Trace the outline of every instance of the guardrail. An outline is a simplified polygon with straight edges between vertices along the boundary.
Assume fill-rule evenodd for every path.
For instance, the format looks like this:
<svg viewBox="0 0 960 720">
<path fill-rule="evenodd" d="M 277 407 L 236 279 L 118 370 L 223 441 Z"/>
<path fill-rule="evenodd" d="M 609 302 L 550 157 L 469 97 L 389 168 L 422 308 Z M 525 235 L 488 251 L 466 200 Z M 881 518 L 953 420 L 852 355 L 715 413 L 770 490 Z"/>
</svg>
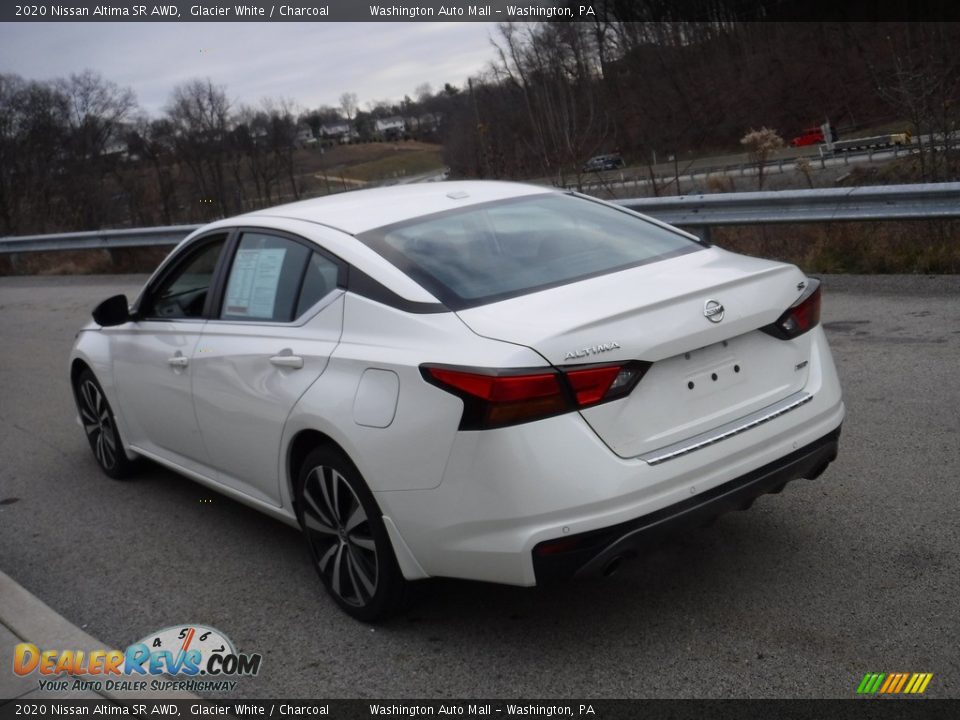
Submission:
<svg viewBox="0 0 960 720">
<path fill-rule="evenodd" d="M 65 251 L 89 249 L 108 249 L 153 246 L 171 246 L 177 244 L 191 232 L 203 225 L 180 225 L 142 228 L 100 230 L 96 231 L 24 236 L 10 236 L 0 238 L 0 254 L 46 251 Z"/>
<path fill-rule="evenodd" d="M 960 218 L 960 182 L 921 184 L 710 194 L 629 199 L 614 201 L 629 208 L 655 217 L 671 224 L 690 227 L 706 227 L 711 226 L 844 221 L 873 221 Z"/>
<path fill-rule="evenodd" d="M 765 173 L 799 171 L 801 160 L 822 170 L 830 166 L 849 165 L 881 159 L 898 158 L 902 155 L 916 154 L 921 149 L 918 143 L 904 146 L 875 147 L 857 151 L 823 152 L 822 145 L 820 155 L 803 155 L 772 159 L 760 164 L 747 161 L 724 164 L 695 166 L 685 161 L 675 169 L 657 172 L 652 179 L 649 173 L 638 167 L 617 171 L 604 171 L 594 174 L 584 173 L 579 186 L 575 183 L 567 183 L 562 186 L 567 189 L 581 188 L 585 191 L 608 189 L 612 187 L 647 186 L 655 183 L 664 187 L 676 182 L 687 182 L 695 184 L 700 179 L 705 179 L 711 176 L 722 177 L 756 175 L 761 164 Z"/>
<path fill-rule="evenodd" d="M 926 220 L 960 218 L 960 182 L 943 183 L 713 194 L 626 199 L 613 201 L 626 207 L 675 225 L 702 230 L 707 235 L 711 226 L 850 221 Z M 200 225 L 175 226 L 0 238 L 0 254 L 43 251 L 174 245 Z"/>
</svg>

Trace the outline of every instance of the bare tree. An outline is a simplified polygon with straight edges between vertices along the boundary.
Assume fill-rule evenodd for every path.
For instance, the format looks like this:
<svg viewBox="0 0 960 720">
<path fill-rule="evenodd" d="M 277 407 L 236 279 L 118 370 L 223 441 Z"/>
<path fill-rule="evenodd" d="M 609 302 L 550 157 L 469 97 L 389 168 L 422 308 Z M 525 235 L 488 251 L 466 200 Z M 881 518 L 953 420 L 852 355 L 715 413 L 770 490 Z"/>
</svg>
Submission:
<svg viewBox="0 0 960 720">
<path fill-rule="evenodd" d="M 87 159 L 102 155 L 107 144 L 117 139 L 122 125 L 136 108 L 135 96 L 130 89 L 121 88 L 114 83 L 87 69 L 83 73 L 71 75 L 68 79 L 57 81 L 57 88 L 68 100 L 68 122 L 73 135 L 71 144 L 75 146 L 77 154 Z"/>
<path fill-rule="evenodd" d="M 297 144 L 296 104 L 291 100 L 287 99 L 273 100 L 268 99 L 263 101 L 263 106 L 270 120 L 269 146 L 278 167 L 288 182 L 291 193 L 294 199 L 300 199 L 300 190 L 296 180 L 295 152 Z"/>
<path fill-rule="evenodd" d="M 414 93 L 418 103 L 423 104 L 431 98 L 433 94 L 431 84 L 427 81 L 416 86 Z"/>
<path fill-rule="evenodd" d="M 345 92 L 339 97 L 340 107 L 343 113 L 344 117 L 348 122 L 352 122 L 356 114 L 358 107 L 358 98 L 355 93 Z"/>
<path fill-rule="evenodd" d="M 76 226 L 84 228 L 100 227 L 109 220 L 111 193 L 107 180 L 112 175 L 116 164 L 126 151 L 126 122 L 136 108 L 135 98 L 131 90 L 122 88 L 89 70 L 56 82 L 57 91 L 66 99 L 67 107 L 66 121 L 68 130 L 63 143 L 65 160 L 70 166 L 68 173 L 69 180 L 63 188 L 68 208 L 73 208 Z"/>
<path fill-rule="evenodd" d="M 225 167 L 229 150 L 230 104 L 223 87 L 215 86 L 209 79 L 191 81 L 175 88 L 166 112 L 174 128 L 175 146 L 178 160 L 191 171 L 194 182 L 193 204 L 201 213 L 212 216 L 228 214 L 231 208 L 238 210 L 237 202 L 228 197 L 226 184 Z"/>
<path fill-rule="evenodd" d="M 269 135 L 269 119 L 264 111 L 247 106 L 241 106 L 234 115 L 234 125 L 231 135 L 233 150 L 230 164 L 235 185 L 241 196 L 243 207 L 272 204 L 273 193 L 278 177 L 278 173 L 267 146 L 267 139 Z M 251 182 L 253 186 L 252 195 L 248 189 Z"/>
<path fill-rule="evenodd" d="M 955 23 L 901 23 L 896 25 L 881 25 L 879 43 L 875 35 L 868 35 L 855 25 L 850 30 L 850 36 L 861 52 L 879 97 L 899 115 L 904 116 L 913 126 L 916 135 L 921 177 L 933 181 L 949 178 L 954 171 L 955 132 L 960 123 L 960 56 L 956 50 L 960 42 L 960 30 Z"/>
<path fill-rule="evenodd" d="M 601 101 L 596 59 L 588 26 L 577 23 L 549 23 L 537 26 L 498 25 L 502 41 L 494 44 L 499 58 L 493 69 L 496 77 L 502 82 L 517 89 L 522 98 L 529 130 L 530 148 L 539 158 L 544 173 L 555 177 L 558 183 L 564 184 L 566 174 L 572 172 L 580 186 L 583 162 L 601 147 L 609 134 L 610 126 Z"/>
<path fill-rule="evenodd" d="M 741 138 L 740 142 L 746 149 L 750 159 L 757 169 L 757 179 L 758 189 L 762 189 L 765 176 L 765 169 L 766 163 L 774 152 L 784 146 L 783 140 L 776 131 L 762 126 L 759 130 L 752 129 Z"/>
<path fill-rule="evenodd" d="M 132 155 L 147 163 L 152 170 L 155 186 L 155 197 L 159 204 L 160 221 L 164 224 L 173 224 L 178 208 L 177 189 L 179 185 L 176 181 L 178 167 L 176 162 L 174 128 L 170 121 L 162 118 L 152 120 L 142 114 L 134 123 L 134 128 L 128 144 Z M 131 207 L 131 215 L 143 217 L 148 214 L 149 208 Z M 145 193 L 145 197 L 151 197 Z"/>
</svg>

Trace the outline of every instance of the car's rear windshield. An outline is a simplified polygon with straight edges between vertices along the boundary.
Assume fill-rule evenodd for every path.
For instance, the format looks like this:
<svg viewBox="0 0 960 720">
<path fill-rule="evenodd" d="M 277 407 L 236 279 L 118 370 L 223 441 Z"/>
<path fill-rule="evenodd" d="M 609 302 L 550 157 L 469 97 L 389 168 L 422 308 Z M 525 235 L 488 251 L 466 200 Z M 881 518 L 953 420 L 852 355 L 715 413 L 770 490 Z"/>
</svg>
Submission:
<svg viewBox="0 0 960 720">
<path fill-rule="evenodd" d="M 638 217 L 631 213 L 605 204 L 570 195 L 549 193 L 481 204 L 431 215 L 365 232 L 357 237 L 424 287 L 452 310 L 464 309 L 696 251 L 703 246 L 686 236 Z"/>
</svg>

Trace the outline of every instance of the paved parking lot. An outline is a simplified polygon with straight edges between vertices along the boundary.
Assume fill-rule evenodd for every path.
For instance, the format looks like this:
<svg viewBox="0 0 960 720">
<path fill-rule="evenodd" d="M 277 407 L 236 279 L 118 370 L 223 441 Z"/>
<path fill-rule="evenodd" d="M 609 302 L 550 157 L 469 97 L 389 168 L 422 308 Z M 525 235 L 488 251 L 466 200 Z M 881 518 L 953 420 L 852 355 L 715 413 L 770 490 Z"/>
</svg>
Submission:
<svg viewBox="0 0 960 720">
<path fill-rule="evenodd" d="M 960 697 L 960 277 L 826 277 L 823 319 L 834 350 L 848 407 L 839 460 L 819 480 L 794 482 L 780 495 L 764 496 L 748 511 L 724 516 L 712 527 L 666 542 L 610 579 L 541 591 L 450 581 L 428 582 L 415 608 L 387 625 L 374 627 L 352 621 L 325 598 L 297 532 L 161 468 L 149 465 L 131 482 L 117 483 L 101 475 L 74 419 L 65 362 L 75 332 L 99 298 L 137 289 L 143 277 L 0 278 L 0 568 L 93 636 L 121 648 L 158 628 L 189 622 L 210 624 L 228 634 L 242 651 L 264 654 L 262 673 L 240 683 L 234 696 L 337 697 L 851 697 L 865 672 L 934 672 L 927 696 Z"/>
</svg>

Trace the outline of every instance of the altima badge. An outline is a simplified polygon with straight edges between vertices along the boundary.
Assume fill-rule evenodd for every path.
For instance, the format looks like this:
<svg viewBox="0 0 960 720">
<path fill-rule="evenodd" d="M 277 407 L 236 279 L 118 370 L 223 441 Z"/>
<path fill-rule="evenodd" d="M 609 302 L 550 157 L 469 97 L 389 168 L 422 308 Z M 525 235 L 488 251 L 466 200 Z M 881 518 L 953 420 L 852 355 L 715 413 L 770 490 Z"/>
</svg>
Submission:
<svg viewBox="0 0 960 720">
<path fill-rule="evenodd" d="M 711 299 L 706 301 L 703 312 L 705 317 L 713 323 L 718 323 L 724 318 L 724 306 L 716 300 Z"/>
<path fill-rule="evenodd" d="M 565 356 L 565 360 L 578 359 L 592 355 L 610 351 L 621 347 L 618 342 L 614 341 L 615 342 L 606 343 L 577 350 L 567 352 Z"/>
</svg>

